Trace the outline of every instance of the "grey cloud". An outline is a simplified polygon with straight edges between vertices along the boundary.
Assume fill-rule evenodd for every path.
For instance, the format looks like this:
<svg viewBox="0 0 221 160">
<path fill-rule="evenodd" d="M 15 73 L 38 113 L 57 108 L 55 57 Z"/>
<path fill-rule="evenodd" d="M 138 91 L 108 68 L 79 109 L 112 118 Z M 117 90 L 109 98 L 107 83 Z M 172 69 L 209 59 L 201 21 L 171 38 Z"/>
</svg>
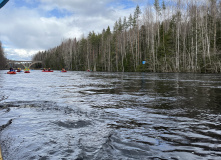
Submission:
<svg viewBox="0 0 221 160">
<path fill-rule="evenodd" d="M 59 9 L 65 9 L 72 13 L 87 16 L 93 17 L 94 16 L 101 16 L 111 18 L 116 18 L 114 17 L 113 16 L 113 8 L 109 7 L 111 6 L 108 7 L 109 3 L 114 1 L 116 0 L 95 0 L 97 1 L 91 0 L 68 0 L 64 1 L 58 0 L 41 0 L 42 4 L 47 6 L 50 5 L 51 7 L 50 9 L 56 8 Z"/>
</svg>

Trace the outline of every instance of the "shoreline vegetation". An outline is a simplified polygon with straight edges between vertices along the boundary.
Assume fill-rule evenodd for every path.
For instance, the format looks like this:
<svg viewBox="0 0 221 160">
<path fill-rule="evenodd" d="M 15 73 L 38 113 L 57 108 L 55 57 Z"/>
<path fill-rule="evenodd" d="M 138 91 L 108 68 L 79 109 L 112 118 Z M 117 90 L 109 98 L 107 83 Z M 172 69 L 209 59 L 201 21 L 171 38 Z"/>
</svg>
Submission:
<svg viewBox="0 0 221 160">
<path fill-rule="evenodd" d="M 68 70 L 86 70 L 114 72 L 186 72 L 203 73 L 221 73 L 221 0 L 183 1 L 167 1 L 167 5 L 164 1 L 160 5 L 158 0 L 155 0 L 154 6 L 148 6 L 141 12 L 140 8 L 138 4 L 133 14 L 130 14 L 128 18 L 119 18 L 115 23 L 112 32 L 109 26 L 100 33 L 90 32 L 87 37 L 68 39 L 64 40 L 60 45 L 49 50 L 37 53 L 32 60 L 39 60 L 44 62 L 42 66 L 34 66 L 37 67 L 50 67 L 54 69 L 66 68 Z M 146 60 L 145 64 L 141 63 Z"/>
<path fill-rule="evenodd" d="M 0 42 L 0 70 L 5 69 L 6 63 L 5 53 L 4 52 L 1 41 Z"/>
</svg>

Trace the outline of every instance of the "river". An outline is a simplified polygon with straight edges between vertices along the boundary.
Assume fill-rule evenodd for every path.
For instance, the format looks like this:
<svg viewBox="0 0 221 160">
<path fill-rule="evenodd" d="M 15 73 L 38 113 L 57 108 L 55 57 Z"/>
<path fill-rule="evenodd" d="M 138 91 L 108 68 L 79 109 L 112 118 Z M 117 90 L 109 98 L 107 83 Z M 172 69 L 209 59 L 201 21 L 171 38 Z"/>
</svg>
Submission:
<svg viewBox="0 0 221 160">
<path fill-rule="evenodd" d="M 114 160 L 154 159 L 199 160 L 209 159 L 218 160 L 221 156 L 221 74 L 167 73 L 117 73 L 95 72 L 85 72 L 69 71 L 65 73 L 58 71 L 47 73 L 38 70 L 34 70 L 29 73 L 18 73 L 15 75 L 6 74 L 7 71 L 0 71 L 0 141 L 3 158 L 5 160 L 31 160 L 35 159 L 42 160 Z"/>
</svg>

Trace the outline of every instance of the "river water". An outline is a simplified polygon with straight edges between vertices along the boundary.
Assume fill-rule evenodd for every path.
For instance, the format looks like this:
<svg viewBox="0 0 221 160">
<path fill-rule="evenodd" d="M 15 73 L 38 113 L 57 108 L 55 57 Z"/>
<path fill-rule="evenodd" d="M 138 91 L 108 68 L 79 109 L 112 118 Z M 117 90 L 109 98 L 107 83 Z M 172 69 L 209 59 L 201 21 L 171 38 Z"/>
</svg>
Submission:
<svg viewBox="0 0 221 160">
<path fill-rule="evenodd" d="M 200 160 L 209 159 L 218 160 L 221 156 L 221 74 L 147 73 L 117 73 L 95 72 L 79 72 L 69 71 L 66 73 L 55 71 L 51 73 L 47 73 L 36 70 L 29 74 L 21 73 L 14 75 L 5 74 L 8 71 L 0 71 L 0 140 L 1 148 L 4 160 L 31 160 L 35 159 L 44 160 L 112 160 L 154 159 Z"/>
</svg>

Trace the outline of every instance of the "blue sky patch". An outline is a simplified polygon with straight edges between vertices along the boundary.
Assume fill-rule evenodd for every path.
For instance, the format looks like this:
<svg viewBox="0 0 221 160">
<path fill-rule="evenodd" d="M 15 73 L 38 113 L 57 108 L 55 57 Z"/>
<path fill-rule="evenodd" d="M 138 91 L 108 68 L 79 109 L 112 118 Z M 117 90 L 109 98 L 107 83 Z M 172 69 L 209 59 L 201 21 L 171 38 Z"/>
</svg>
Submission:
<svg viewBox="0 0 221 160">
<path fill-rule="evenodd" d="M 54 9 L 49 12 L 47 14 L 48 17 L 55 17 L 60 18 L 72 15 L 73 14 L 64 9 L 60 10 L 62 9 Z"/>
<path fill-rule="evenodd" d="M 136 7 L 136 3 L 132 2 L 134 1 L 128 0 L 121 0 L 119 1 L 114 2 L 116 1 L 114 1 L 108 4 L 108 7 L 112 6 L 110 7 L 124 6 L 124 9 L 133 8 L 134 8 L 135 5 Z"/>
<path fill-rule="evenodd" d="M 11 2 L 15 7 L 19 8 L 23 7 L 31 9 L 36 8 L 40 5 L 40 4 L 39 0 L 28 0 L 30 1 L 24 0 L 9 0 L 9 4 Z"/>
</svg>

